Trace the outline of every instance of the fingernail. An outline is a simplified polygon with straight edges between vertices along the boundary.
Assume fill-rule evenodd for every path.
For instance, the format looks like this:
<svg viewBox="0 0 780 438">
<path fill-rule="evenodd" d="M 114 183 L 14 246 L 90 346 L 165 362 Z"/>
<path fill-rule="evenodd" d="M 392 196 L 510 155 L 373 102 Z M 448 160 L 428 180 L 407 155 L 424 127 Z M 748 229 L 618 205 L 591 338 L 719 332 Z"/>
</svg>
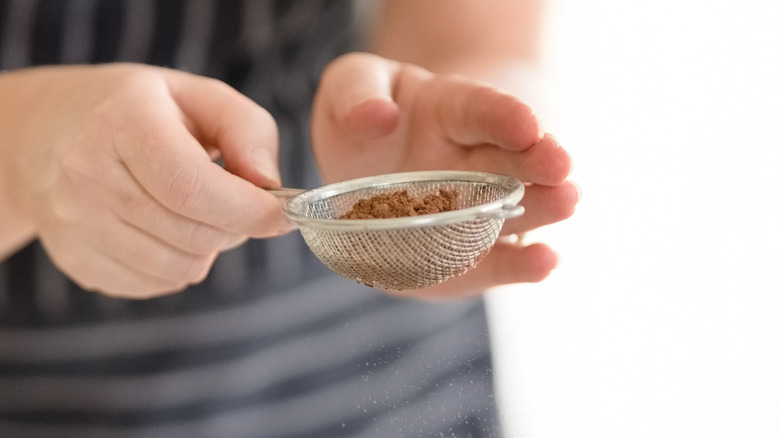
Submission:
<svg viewBox="0 0 780 438">
<path fill-rule="evenodd" d="M 570 153 L 565 149 L 563 150 L 566 152 L 569 163 L 569 170 L 567 176 L 571 176 L 574 170 L 574 162 L 572 157 Z"/>
<path fill-rule="evenodd" d="M 253 162 L 255 169 L 265 177 L 280 186 L 280 181 L 281 179 L 279 174 L 276 156 L 267 149 L 263 148 L 257 148 L 252 153 Z"/>
<path fill-rule="evenodd" d="M 571 183 L 575 188 L 577 192 L 577 202 L 579 202 L 582 198 L 582 191 L 580 185 L 578 184 L 574 181 L 570 181 Z"/>
<path fill-rule="evenodd" d="M 538 114 L 533 114 L 536 119 L 539 126 L 538 137 L 540 140 L 543 139 L 546 134 L 545 128 L 543 122 Z"/>
</svg>

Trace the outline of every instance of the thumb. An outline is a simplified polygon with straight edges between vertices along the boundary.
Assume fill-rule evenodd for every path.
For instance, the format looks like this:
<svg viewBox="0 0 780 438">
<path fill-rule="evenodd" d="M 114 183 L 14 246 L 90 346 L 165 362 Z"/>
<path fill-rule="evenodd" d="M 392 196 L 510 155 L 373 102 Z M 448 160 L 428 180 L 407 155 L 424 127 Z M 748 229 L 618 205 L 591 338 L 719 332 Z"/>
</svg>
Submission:
<svg viewBox="0 0 780 438">
<path fill-rule="evenodd" d="M 172 96 L 183 112 L 187 123 L 194 136 L 203 144 L 218 150 L 224 161 L 226 170 L 260 187 L 277 187 L 281 185 L 278 167 L 278 128 L 272 116 L 263 108 L 225 83 L 217 80 L 171 70 L 168 74 L 175 77 L 168 81 Z"/>
<path fill-rule="evenodd" d="M 393 99 L 393 86 L 397 73 L 401 67 L 399 63 L 366 53 L 350 53 L 334 60 L 323 73 L 322 79 L 317 98 L 318 109 L 326 111 L 330 117 L 345 134 L 357 140 L 378 138 L 387 135 L 395 129 L 399 122 L 399 109 Z"/>
</svg>

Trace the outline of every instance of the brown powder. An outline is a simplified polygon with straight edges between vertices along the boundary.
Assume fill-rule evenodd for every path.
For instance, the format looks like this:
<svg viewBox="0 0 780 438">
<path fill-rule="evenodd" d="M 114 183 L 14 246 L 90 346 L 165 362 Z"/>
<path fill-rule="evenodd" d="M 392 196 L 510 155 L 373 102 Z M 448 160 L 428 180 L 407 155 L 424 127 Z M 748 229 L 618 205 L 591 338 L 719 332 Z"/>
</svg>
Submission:
<svg viewBox="0 0 780 438">
<path fill-rule="evenodd" d="M 406 190 L 376 195 L 371 197 L 358 200 L 350 211 L 340 217 L 340 219 L 369 219 L 392 218 L 415 216 L 456 210 L 458 207 L 457 203 L 458 193 L 454 190 L 450 191 L 442 189 L 436 194 L 430 194 L 423 197 L 410 196 Z"/>
</svg>

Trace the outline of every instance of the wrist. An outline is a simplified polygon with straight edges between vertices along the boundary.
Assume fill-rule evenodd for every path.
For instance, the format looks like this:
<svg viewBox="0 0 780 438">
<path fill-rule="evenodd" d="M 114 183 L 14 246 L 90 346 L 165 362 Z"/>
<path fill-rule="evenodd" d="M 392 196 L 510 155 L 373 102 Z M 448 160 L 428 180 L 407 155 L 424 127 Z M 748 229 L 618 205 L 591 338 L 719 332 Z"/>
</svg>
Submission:
<svg viewBox="0 0 780 438">
<path fill-rule="evenodd" d="M 35 69 L 6 72 L 0 74 L 0 141 L 0 213 L 0 260 L 3 260 L 34 239 L 37 231 L 33 220 L 26 207 L 25 194 L 28 188 L 21 175 L 35 157 L 29 157 L 33 143 L 30 139 L 34 134 L 34 117 L 39 86 Z"/>
</svg>

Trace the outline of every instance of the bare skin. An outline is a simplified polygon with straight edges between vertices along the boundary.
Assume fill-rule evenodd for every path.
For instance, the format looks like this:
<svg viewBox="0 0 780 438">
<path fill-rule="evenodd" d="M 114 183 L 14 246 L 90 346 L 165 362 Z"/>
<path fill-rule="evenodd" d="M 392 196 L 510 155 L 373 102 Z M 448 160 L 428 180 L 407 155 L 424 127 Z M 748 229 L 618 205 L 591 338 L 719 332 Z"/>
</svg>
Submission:
<svg viewBox="0 0 780 438">
<path fill-rule="evenodd" d="M 324 75 L 321 88 L 314 105 L 313 140 L 315 155 L 326 180 L 330 182 L 376 174 L 429 169 L 453 169 L 488 171 L 512 175 L 529 184 L 523 204 L 528 213 L 505 223 L 502 234 L 520 234 L 568 218 L 573 212 L 579 196 L 577 187 L 566 180 L 572 167 L 569 155 L 551 136 L 544 133 L 540 122 L 529 107 L 513 96 L 484 83 L 449 74 L 435 75 L 419 67 L 406 65 L 368 54 L 349 54 L 334 61 Z M 499 241 L 489 255 L 472 271 L 448 282 L 428 288 L 394 293 L 418 297 L 449 297 L 473 294 L 495 285 L 543 280 L 557 264 L 557 257 L 550 247 L 542 244 L 526 246 L 520 242 Z M 358 71 L 366 71 L 361 82 L 351 76 Z M 355 90 L 361 90 L 357 96 L 350 95 Z"/>
<path fill-rule="evenodd" d="M 218 254 L 253 238 L 269 238 L 291 231 L 281 214 L 281 202 L 262 188 L 279 186 L 277 127 L 267 111 L 221 82 L 171 70 L 140 65 L 116 64 L 100 66 L 44 67 L 0 73 L 0 260 L 35 238 L 39 239 L 58 268 L 83 287 L 113 296 L 139 299 L 174 293 L 204 279 Z M 570 217 L 578 199 L 578 189 L 566 179 L 572 166 L 568 155 L 544 129 L 532 110 L 514 94 L 512 68 L 518 62 L 533 62 L 540 1 L 491 1 L 491 5 L 463 0 L 439 3 L 400 0 L 387 3 L 371 40 L 375 54 L 353 53 L 334 60 L 324 72 L 313 107 L 312 138 L 316 159 L 326 182 L 390 172 L 440 168 L 482 170 L 514 175 L 529 184 L 524 202 L 528 213 L 505 224 L 504 234 L 520 234 Z M 520 242 L 499 242 L 478 268 L 452 281 L 426 289 L 399 293 L 416 297 L 455 297 L 477 293 L 492 285 L 543 280 L 557 264 L 554 252 L 544 244 L 526 246 Z M 495 29 L 468 36 L 471 19 L 494 21 Z M 441 24 L 422 33 L 421 26 L 432 19 Z M 224 159 L 225 169 L 212 162 L 218 155 Z M 459 25 L 465 36 L 453 39 Z"/>
<path fill-rule="evenodd" d="M 4 112 L 2 131 L 6 133 L 0 150 L 3 179 L 3 211 L 2 254 L 37 236 L 57 266 L 83 287 L 121 297 L 144 298 L 177 291 L 204 278 L 218 253 L 242 243 L 249 237 L 272 237 L 290 229 L 281 215 L 279 200 L 257 187 L 278 185 L 276 125 L 267 112 L 223 83 L 179 72 L 137 65 L 113 65 L 96 67 L 49 67 L 9 73 L 0 77 Z M 211 161 L 220 152 L 229 171 L 224 170 Z M 252 165 L 254 157 L 262 158 L 260 170 Z"/>
</svg>

